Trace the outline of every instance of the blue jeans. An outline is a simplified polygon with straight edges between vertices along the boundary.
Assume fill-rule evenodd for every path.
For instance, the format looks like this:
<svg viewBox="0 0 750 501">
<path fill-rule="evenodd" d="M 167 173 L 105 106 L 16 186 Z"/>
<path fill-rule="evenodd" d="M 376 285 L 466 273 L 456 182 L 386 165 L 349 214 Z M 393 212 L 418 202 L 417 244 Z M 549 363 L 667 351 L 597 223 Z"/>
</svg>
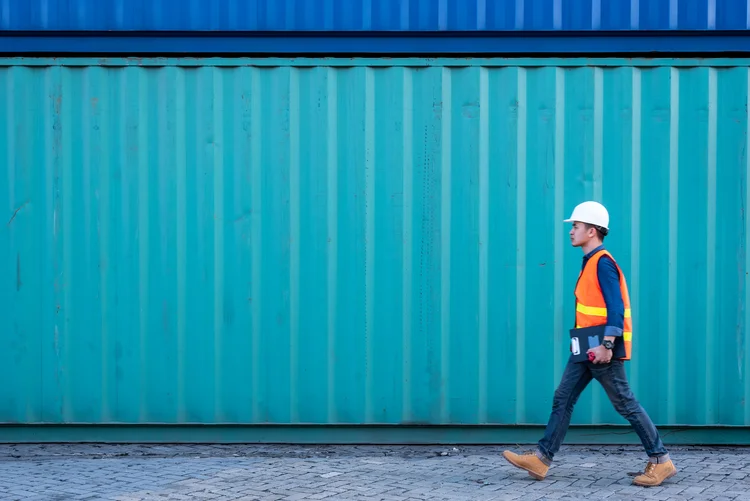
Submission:
<svg viewBox="0 0 750 501">
<path fill-rule="evenodd" d="M 656 428 L 646 412 L 634 396 L 628 384 L 622 360 L 614 360 L 607 364 L 578 363 L 568 362 L 559 385 L 554 395 L 552 410 L 543 438 L 538 443 L 539 452 L 550 461 L 558 451 L 567 432 L 575 403 L 592 379 L 596 379 L 603 387 L 617 412 L 628 420 L 638 435 L 649 457 L 653 458 L 668 454 Z"/>
</svg>

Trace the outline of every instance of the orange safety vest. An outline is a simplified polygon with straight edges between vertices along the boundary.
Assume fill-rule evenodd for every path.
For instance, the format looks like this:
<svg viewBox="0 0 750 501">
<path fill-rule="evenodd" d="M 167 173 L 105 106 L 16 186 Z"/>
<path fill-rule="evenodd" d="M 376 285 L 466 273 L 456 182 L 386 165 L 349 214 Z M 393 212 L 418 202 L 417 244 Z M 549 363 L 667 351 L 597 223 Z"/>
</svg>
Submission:
<svg viewBox="0 0 750 501">
<path fill-rule="evenodd" d="M 624 319 L 623 338 L 626 354 L 623 360 L 630 360 L 632 347 L 632 324 L 630 300 L 625 278 L 619 266 L 608 251 L 602 250 L 590 258 L 581 272 L 575 289 L 576 303 L 576 328 L 582 328 L 606 324 L 607 316 L 606 304 L 598 281 L 597 268 L 599 259 L 605 255 L 611 258 L 618 270 L 620 289 L 624 305 Z"/>
</svg>

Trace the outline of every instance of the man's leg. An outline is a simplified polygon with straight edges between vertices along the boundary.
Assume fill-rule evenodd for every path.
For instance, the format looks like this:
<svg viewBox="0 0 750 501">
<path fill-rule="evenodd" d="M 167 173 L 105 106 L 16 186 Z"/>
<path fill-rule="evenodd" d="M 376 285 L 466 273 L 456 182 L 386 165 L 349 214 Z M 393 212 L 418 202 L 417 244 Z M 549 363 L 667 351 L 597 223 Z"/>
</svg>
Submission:
<svg viewBox="0 0 750 501">
<path fill-rule="evenodd" d="M 673 476 L 677 472 L 655 426 L 649 416 L 632 393 L 625 373 L 624 362 L 620 360 L 613 360 L 610 364 L 596 365 L 592 366 L 593 377 L 601 383 L 614 407 L 620 415 L 627 419 L 638 435 L 649 458 L 649 463 L 644 474 L 634 480 L 636 484 L 643 485 L 659 485 L 664 480 Z"/>
<path fill-rule="evenodd" d="M 587 363 L 575 363 L 569 362 L 565 369 L 560 383 L 555 391 L 551 413 L 546 427 L 544 436 L 538 443 L 538 448 L 544 462 L 550 463 L 559 449 L 565 437 L 568 430 L 574 406 L 582 393 L 592 379 L 592 375 Z"/>
<path fill-rule="evenodd" d="M 593 378 L 586 363 L 578 364 L 569 362 L 564 372 L 559 385 L 555 392 L 551 414 L 543 438 L 539 441 L 537 450 L 533 453 L 521 455 L 506 451 L 502 454 L 512 464 L 517 467 L 528 471 L 530 475 L 538 480 L 542 480 L 546 475 L 554 455 L 559 449 L 568 429 L 574 406 L 582 392 Z"/>
</svg>

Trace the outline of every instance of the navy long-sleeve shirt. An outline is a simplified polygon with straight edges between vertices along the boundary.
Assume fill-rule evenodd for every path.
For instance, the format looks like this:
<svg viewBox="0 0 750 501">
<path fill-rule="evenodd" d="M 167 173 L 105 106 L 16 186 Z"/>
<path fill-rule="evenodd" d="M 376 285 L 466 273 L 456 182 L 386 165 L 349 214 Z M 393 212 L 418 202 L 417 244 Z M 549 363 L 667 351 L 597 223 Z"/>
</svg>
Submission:
<svg viewBox="0 0 750 501">
<path fill-rule="evenodd" d="M 606 306 L 607 312 L 607 321 L 605 329 L 605 336 L 613 336 L 617 337 L 622 336 L 624 325 L 624 303 L 620 289 L 619 278 L 619 272 L 613 260 L 607 256 L 603 256 L 598 260 L 597 275 Z M 596 253 L 604 249 L 603 244 L 584 256 L 582 266 L 582 271 L 586 265 L 590 258 Z"/>
</svg>

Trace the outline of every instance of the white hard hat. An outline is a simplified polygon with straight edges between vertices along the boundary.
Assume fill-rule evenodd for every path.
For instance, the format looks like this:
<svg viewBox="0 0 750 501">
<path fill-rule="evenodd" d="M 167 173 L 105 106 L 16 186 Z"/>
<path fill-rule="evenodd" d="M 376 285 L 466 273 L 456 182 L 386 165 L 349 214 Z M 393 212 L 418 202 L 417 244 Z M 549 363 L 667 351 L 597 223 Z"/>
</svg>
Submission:
<svg viewBox="0 0 750 501">
<path fill-rule="evenodd" d="M 600 203 L 593 201 L 586 201 L 576 206 L 573 211 L 569 219 L 565 219 L 564 222 L 574 222 L 576 221 L 590 224 L 608 229 L 609 223 L 609 215 L 607 209 Z"/>
</svg>

